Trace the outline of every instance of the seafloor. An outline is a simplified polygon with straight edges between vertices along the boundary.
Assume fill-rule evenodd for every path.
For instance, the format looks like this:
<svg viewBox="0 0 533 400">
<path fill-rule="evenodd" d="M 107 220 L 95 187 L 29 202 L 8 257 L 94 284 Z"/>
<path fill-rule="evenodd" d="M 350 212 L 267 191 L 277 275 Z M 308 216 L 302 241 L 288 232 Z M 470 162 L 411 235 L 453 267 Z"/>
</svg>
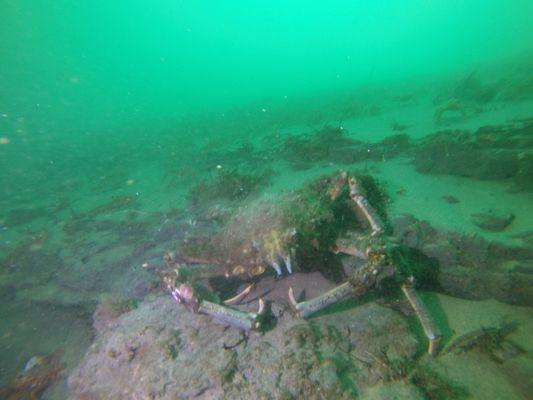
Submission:
<svg viewBox="0 0 533 400">
<path fill-rule="evenodd" d="M 0 201 L 0 394 L 9 399 L 22 399 L 33 394 L 44 399 L 101 399 L 248 398 L 489 399 L 526 399 L 533 391 L 533 322 L 531 308 L 533 301 L 533 91 L 531 83 L 490 88 L 470 76 L 452 85 L 436 88 L 381 90 L 314 103 L 308 99 L 300 103 L 251 106 L 198 121 L 155 122 L 153 133 L 148 126 L 123 127 L 113 136 L 95 133 L 52 141 L 46 134 L 37 135 L 22 121 L 13 121 L 18 133 L 1 141 L 0 154 L 2 187 L 7 188 Z M 278 287 L 270 299 L 278 322 L 265 332 L 243 335 L 239 330 L 185 310 L 170 298 L 161 285 L 164 255 L 200 232 L 208 236 L 223 217 L 263 196 L 275 196 L 301 188 L 316 177 L 343 169 L 372 175 L 386 192 L 390 236 L 410 251 L 412 263 L 419 263 L 437 278 L 419 291 L 436 321 L 443 337 L 437 357 L 425 355 L 426 341 L 412 311 L 396 291 L 378 291 L 304 322 L 293 317 L 283 295 L 290 283 L 310 298 L 335 285 L 337 278 L 302 270 L 275 282 L 269 270 L 263 284 Z M 224 283 L 216 282 L 213 289 L 221 291 Z"/>
</svg>

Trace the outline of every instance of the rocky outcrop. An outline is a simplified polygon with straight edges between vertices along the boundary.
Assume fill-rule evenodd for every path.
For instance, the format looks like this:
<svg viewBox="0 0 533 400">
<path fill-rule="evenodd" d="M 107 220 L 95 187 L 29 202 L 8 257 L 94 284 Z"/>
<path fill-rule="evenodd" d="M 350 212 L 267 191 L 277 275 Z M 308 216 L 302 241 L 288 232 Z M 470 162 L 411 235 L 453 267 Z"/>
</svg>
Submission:
<svg viewBox="0 0 533 400">
<path fill-rule="evenodd" d="M 507 182 L 514 191 L 531 191 L 533 186 L 531 177 L 533 173 L 533 155 L 531 151 L 533 144 L 533 118 L 513 121 L 508 124 L 482 127 L 473 133 L 465 131 L 450 130 L 442 131 L 429 135 L 418 141 L 412 149 L 413 163 L 417 171 L 425 173 L 454 175 L 482 180 L 497 180 Z"/>
<path fill-rule="evenodd" d="M 394 237 L 409 251 L 415 251 L 425 258 L 425 264 L 434 268 L 436 273 L 436 284 L 439 290 L 456 297 L 479 300 L 494 298 L 503 302 L 522 305 L 533 305 L 533 251 L 530 246 L 514 247 L 495 242 L 490 242 L 476 235 L 456 232 L 437 230 L 424 221 L 420 221 L 410 215 L 403 215 L 393 220 Z"/>
<path fill-rule="evenodd" d="M 247 339 L 237 330 L 218 323 L 204 316 L 190 313 L 178 305 L 165 294 L 147 299 L 136 309 L 119 317 L 116 324 L 101 332 L 81 363 L 68 379 L 71 399 L 106 399 L 129 398 L 172 399 L 212 398 L 245 399 L 253 398 L 276 399 L 302 398 L 315 399 L 328 398 L 347 399 L 370 390 L 379 382 L 402 382 L 397 387 L 404 391 L 419 392 L 410 382 L 407 374 L 417 352 L 425 346 L 419 343 L 400 313 L 372 302 L 350 309 L 315 318 L 310 321 L 295 320 L 289 312 L 283 313 L 275 328 L 263 334 L 252 333 Z"/>
<path fill-rule="evenodd" d="M 513 213 L 506 212 L 499 210 L 487 210 L 489 211 L 478 213 L 472 214 L 471 218 L 474 224 L 482 229 L 489 231 L 495 232 L 499 232 L 504 230 L 511 224 L 515 217 Z"/>
</svg>

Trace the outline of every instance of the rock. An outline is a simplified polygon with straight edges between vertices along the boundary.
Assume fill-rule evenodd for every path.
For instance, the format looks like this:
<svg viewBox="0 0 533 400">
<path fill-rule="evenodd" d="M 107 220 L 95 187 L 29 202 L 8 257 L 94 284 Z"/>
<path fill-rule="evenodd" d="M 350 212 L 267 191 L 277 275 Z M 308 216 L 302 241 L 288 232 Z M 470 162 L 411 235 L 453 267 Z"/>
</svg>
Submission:
<svg viewBox="0 0 533 400">
<path fill-rule="evenodd" d="M 407 254 L 406 249 L 417 252 L 428 258 L 430 262 L 424 268 L 434 268 L 434 272 L 437 276 L 437 285 L 430 286 L 440 290 L 447 294 L 457 297 L 480 300 L 494 298 L 507 303 L 525 305 L 533 305 L 533 268 L 528 267 L 533 263 L 533 250 L 527 243 L 523 246 L 510 246 L 495 242 L 490 242 L 477 235 L 466 235 L 461 233 L 435 229 L 425 222 L 408 215 L 402 215 L 392 221 L 393 231 L 396 242 L 402 246 L 403 253 Z M 418 265 L 422 261 L 422 257 L 416 257 L 414 265 Z"/>
<path fill-rule="evenodd" d="M 517 120 L 501 125 L 480 127 L 475 133 L 457 130 L 446 130 L 427 136 L 411 145 L 411 152 L 416 170 L 423 173 L 440 174 L 448 174 L 484 180 L 497 180 L 510 184 L 514 191 L 531 191 L 533 187 L 531 176 L 533 171 L 533 157 L 531 150 L 533 143 L 533 117 L 522 120 Z"/>
<path fill-rule="evenodd" d="M 482 229 L 495 232 L 499 232 L 502 231 L 508 227 L 514 219 L 516 217 L 511 213 L 505 212 L 497 210 L 490 210 L 487 212 L 477 213 L 471 215 L 472 222 L 477 226 Z"/>
<path fill-rule="evenodd" d="M 190 313 L 166 295 L 148 297 L 138 308 L 119 317 L 117 324 L 99 334 L 83 360 L 70 376 L 68 382 L 71 399 L 149 398 L 154 399 L 230 398 L 235 399 L 264 398 L 325 398 L 350 399 L 379 382 L 402 381 L 409 387 L 408 377 L 404 373 L 404 366 L 413 364 L 416 354 L 425 344 L 419 343 L 403 317 L 397 312 L 371 302 L 343 311 L 335 312 L 306 321 L 296 320 L 289 312 L 285 313 L 274 329 L 264 333 L 251 333 L 245 342 L 239 331 L 214 321 L 206 316 Z"/>
</svg>

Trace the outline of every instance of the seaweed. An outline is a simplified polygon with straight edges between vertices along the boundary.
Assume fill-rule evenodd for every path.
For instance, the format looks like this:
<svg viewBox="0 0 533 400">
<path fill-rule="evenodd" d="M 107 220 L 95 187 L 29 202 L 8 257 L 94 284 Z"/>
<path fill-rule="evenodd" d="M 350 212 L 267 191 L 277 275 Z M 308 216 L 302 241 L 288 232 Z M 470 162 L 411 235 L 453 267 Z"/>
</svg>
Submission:
<svg viewBox="0 0 533 400">
<path fill-rule="evenodd" d="M 386 208 L 389 201 L 389 197 L 379 183 L 373 176 L 355 171 L 350 175 L 357 179 L 361 188 L 363 189 L 365 197 L 375 210 L 385 225 L 388 225 L 388 220 Z"/>
<path fill-rule="evenodd" d="M 439 174 L 448 174 L 487 180 L 502 180 L 512 178 L 518 174 L 521 169 L 521 162 L 517 152 L 509 149 L 500 148 L 496 145 L 487 145 L 477 140 L 475 135 L 462 131 L 441 131 L 423 140 L 416 148 L 413 154 L 415 167 L 419 172 Z"/>
<path fill-rule="evenodd" d="M 468 394 L 466 390 L 463 388 L 446 381 L 434 372 L 422 368 L 418 368 L 411 374 L 410 381 L 420 389 L 428 400 L 449 400 L 466 398 Z"/>
<path fill-rule="evenodd" d="M 257 192 L 260 187 L 268 183 L 269 177 L 274 172 L 269 169 L 255 175 L 243 173 L 236 168 L 227 170 L 219 170 L 213 179 L 205 181 L 201 181 L 191 189 L 188 195 L 188 202 L 192 205 L 206 204 L 213 200 L 218 201 L 222 199 L 233 201 L 242 201 L 252 194 Z"/>
<path fill-rule="evenodd" d="M 27 238 L 10 250 L 4 258 L 0 259 L 0 272 L 16 276 L 16 280 L 17 284 L 22 283 L 28 284 L 30 281 L 42 283 L 47 282 L 54 277 L 55 272 L 64 268 L 64 262 L 60 254 L 60 248 L 50 248 L 45 250 L 45 245 L 49 238 L 48 232 L 42 232 L 38 233 L 28 232 Z"/>
<path fill-rule="evenodd" d="M 494 99 L 498 92 L 499 86 L 498 84 L 483 84 L 480 79 L 478 73 L 474 71 L 461 80 L 453 90 L 453 96 L 458 99 L 480 103 L 487 103 Z"/>
<path fill-rule="evenodd" d="M 378 143 L 378 150 L 384 155 L 381 157 L 391 158 L 399 155 L 407 151 L 411 147 L 412 143 L 410 137 L 406 134 L 402 133 L 387 137 L 382 140 Z"/>
<path fill-rule="evenodd" d="M 362 224 L 353 209 L 352 201 L 349 196 L 347 184 L 339 187 L 340 193 L 332 199 L 331 192 L 332 186 L 337 185 L 338 174 L 319 177 L 312 181 L 304 187 L 294 192 L 282 208 L 282 226 L 296 227 L 296 256 L 306 268 L 321 271 L 330 277 L 337 279 L 340 277 L 335 275 L 339 261 L 330 250 L 335 247 L 336 240 L 354 227 Z M 386 209 L 387 196 L 372 176 L 357 173 L 349 175 L 356 178 L 368 201 L 374 208 L 385 224 L 387 220 Z"/>
<path fill-rule="evenodd" d="M 346 136 L 346 130 L 341 127 L 336 127 L 326 126 L 309 134 L 298 136 L 290 136 L 285 139 L 282 145 L 280 153 L 282 158 L 290 162 L 294 168 L 305 169 L 315 166 L 319 162 L 324 161 L 339 162 L 337 161 L 352 162 L 357 161 L 357 154 L 351 148 L 356 144 L 360 143 Z"/>
<path fill-rule="evenodd" d="M 439 280 L 439 265 L 438 261 L 425 255 L 423 252 L 417 249 L 404 246 L 393 247 L 390 252 L 392 260 L 399 272 L 398 279 L 402 280 L 413 275 L 417 284 L 417 287 L 428 290 L 436 290 L 440 289 Z"/>
<path fill-rule="evenodd" d="M 370 160 L 381 161 L 395 157 L 408 151 L 412 144 L 408 135 L 403 133 L 390 136 L 376 143 L 367 143 L 353 139 L 347 136 L 347 130 L 341 127 L 333 127 L 327 126 L 321 129 L 305 135 L 287 137 L 284 141 L 279 152 L 282 158 L 289 162 L 294 169 L 307 169 L 315 166 L 320 163 L 351 164 L 365 162 Z"/>
<path fill-rule="evenodd" d="M 31 222 L 37 219 L 44 217 L 48 214 L 47 210 L 43 208 L 23 208 L 9 211 L 6 218 L 4 218 L 3 223 L 8 227 L 14 227 L 19 225 L 23 225 Z"/>
<path fill-rule="evenodd" d="M 93 218 L 99 215 L 123 209 L 127 206 L 131 204 L 135 199 L 134 197 L 130 196 L 117 196 L 110 201 L 102 205 L 96 207 L 90 211 L 89 210 L 88 217 Z"/>
<path fill-rule="evenodd" d="M 531 165 L 532 161 L 531 150 L 533 146 L 533 118 L 515 121 L 502 125 L 484 126 L 472 133 L 467 131 L 453 130 L 440 131 L 423 139 L 416 147 L 413 153 L 415 166 L 421 172 L 450 174 L 481 179 L 504 179 L 518 177 L 532 172 Z"/>
</svg>

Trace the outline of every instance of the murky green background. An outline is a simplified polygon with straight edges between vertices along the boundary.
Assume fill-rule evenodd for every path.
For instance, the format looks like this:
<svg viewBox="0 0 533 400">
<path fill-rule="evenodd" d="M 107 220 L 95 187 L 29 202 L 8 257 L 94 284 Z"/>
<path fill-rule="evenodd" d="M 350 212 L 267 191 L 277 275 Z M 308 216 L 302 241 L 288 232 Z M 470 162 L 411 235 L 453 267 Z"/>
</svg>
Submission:
<svg viewBox="0 0 533 400">
<path fill-rule="evenodd" d="M 286 96 L 290 98 L 327 92 L 354 90 L 358 85 L 397 84 L 448 76 L 492 65 L 499 66 L 530 54 L 533 38 L 533 30 L 530 23 L 533 7 L 529 1 L 433 1 L 382 1 L 368 2 L 336 1 L 325 3 L 302 1 L 201 2 L 183 1 L 128 1 L 77 3 L 59 0 L 52 3 L 43 1 L 2 1 L 1 51 L 2 57 L 2 112 L 13 118 L 24 118 L 27 124 L 36 124 L 48 133 L 63 137 L 156 119 L 182 118 L 195 111 L 222 113 L 232 107 L 259 101 L 281 101 Z"/>
<path fill-rule="evenodd" d="M 506 184 L 447 175 L 421 175 L 405 162 L 361 159 L 348 163 L 330 159 L 300 168 L 283 160 L 283 140 L 327 126 L 343 127 L 351 138 L 370 145 L 401 131 L 415 141 L 441 129 L 475 130 L 480 127 L 533 116 L 533 1 L 266 1 L 54 1 L 0 0 L 0 384 L 7 384 L 33 356 L 60 350 L 68 370 L 77 364 L 93 339 L 92 314 L 103 296 L 114 295 L 141 300 L 157 277 L 140 267 L 145 261 L 157 264 L 184 227 L 177 222 L 193 219 L 187 204 L 189 193 L 199 182 L 215 178 L 220 170 L 236 170 L 259 174 L 276 171 L 261 191 L 274 193 L 293 188 L 319 174 L 353 166 L 374 172 L 385 184 L 392 199 L 391 214 L 410 213 L 440 228 L 479 235 L 488 240 L 514 244 L 523 243 L 514 235 L 532 231 L 531 191 L 509 191 Z M 503 207 L 511 208 L 515 218 L 510 232 L 495 234 L 477 228 L 469 216 L 478 210 Z M 458 99 L 468 115 L 451 115 L 442 122 L 435 119 L 436 110 L 459 93 L 454 87 L 474 75 L 478 92 Z M 44 396 L 62 399 L 66 394 L 61 384 Z M 439 198 L 452 194 L 462 202 L 455 208 Z M 495 88 L 490 98 L 482 98 L 483 88 Z M 525 147 L 522 158 L 532 151 Z"/>
</svg>

